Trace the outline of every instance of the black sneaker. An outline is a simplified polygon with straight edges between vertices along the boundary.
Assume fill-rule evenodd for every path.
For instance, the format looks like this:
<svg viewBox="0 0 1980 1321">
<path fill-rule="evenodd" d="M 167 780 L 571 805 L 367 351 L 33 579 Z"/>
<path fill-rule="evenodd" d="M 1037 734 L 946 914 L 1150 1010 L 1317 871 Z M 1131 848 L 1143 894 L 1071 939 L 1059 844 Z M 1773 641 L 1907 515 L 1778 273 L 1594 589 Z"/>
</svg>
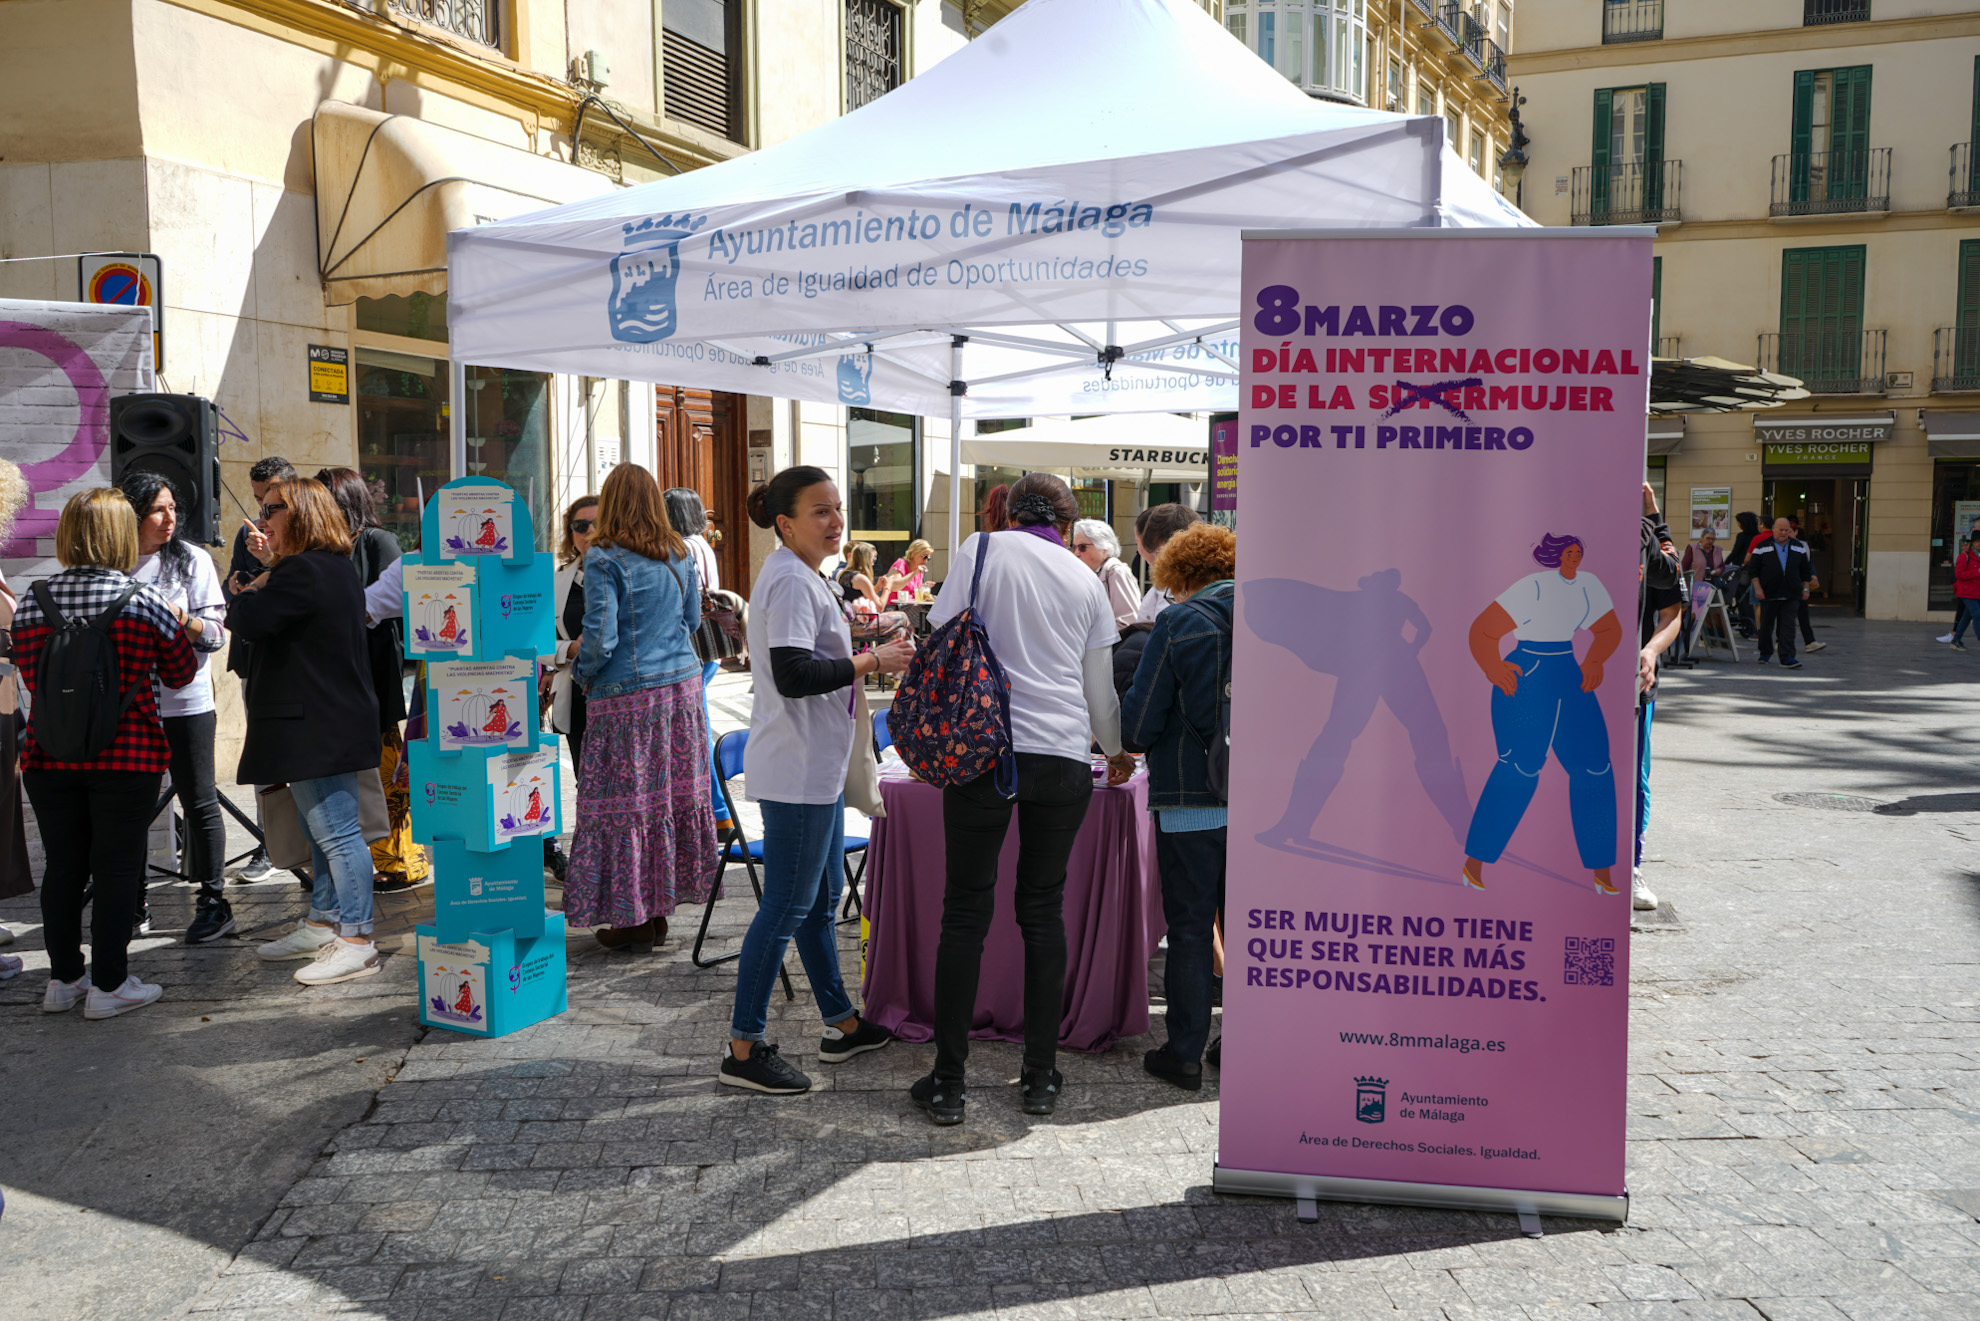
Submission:
<svg viewBox="0 0 1980 1321">
<path fill-rule="evenodd" d="M 1797 670 L 1803 668 L 1801 662 L 1797 661 L 1785 661 L 1780 664 L 1782 669 Z"/>
<path fill-rule="evenodd" d="M 1213 1068 L 1221 1069 L 1221 1036 L 1210 1043 L 1206 1049 L 1203 1061 Z"/>
<path fill-rule="evenodd" d="M 835 1063 L 851 1059 L 857 1055 L 882 1048 L 893 1040 L 892 1032 L 861 1017 L 852 1033 L 847 1033 L 834 1026 L 825 1026 L 818 1053 L 820 1061 Z"/>
<path fill-rule="evenodd" d="M 568 857 L 560 846 L 556 837 L 546 837 L 544 844 L 544 862 L 559 884 L 566 882 L 568 871 Z"/>
<path fill-rule="evenodd" d="M 1197 1063 L 1187 1063 L 1170 1052 L 1167 1045 L 1147 1051 L 1144 1056 L 1144 1068 L 1146 1072 L 1188 1091 L 1199 1091 L 1202 1085 L 1202 1066 Z"/>
<path fill-rule="evenodd" d="M 737 1060 L 731 1051 L 725 1051 L 718 1073 L 720 1083 L 776 1095 L 794 1095 L 809 1092 L 812 1081 L 779 1055 L 777 1046 L 758 1042 L 747 1059 Z"/>
<path fill-rule="evenodd" d="M 394 893 L 406 891 L 415 888 L 415 884 L 405 873 L 379 873 L 374 876 L 373 888 L 374 894 Z"/>
<path fill-rule="evenodd" d="M 236 923 L 229 904 L 224 898 L 203 898 L 199 902 L 194 920 L 187 929 L 184 940 L 187 945 L 208 944 L 236 931 Z"/>
<path fill-rule="evenodd" d="M 910 1097 L 917 1106 L 927 1113 L 933 1123 L 940 1126 L 950 1126 L 962 1123 L 966 1101 L 966 1092 L 961 1082 L 944 1082 L 931 1074 L 911 1085 Z"/>
<path fill-rule="evenodd" d="M 1021 1072 L 1021 1107 L 1024 1113 L 1035 1115 L 1049 1115 L 1054 1112 L 1057 1099 L 1064 1086 L 1063 1076 L 1058 1070 L 1026 1068 Z"/>
</svg>

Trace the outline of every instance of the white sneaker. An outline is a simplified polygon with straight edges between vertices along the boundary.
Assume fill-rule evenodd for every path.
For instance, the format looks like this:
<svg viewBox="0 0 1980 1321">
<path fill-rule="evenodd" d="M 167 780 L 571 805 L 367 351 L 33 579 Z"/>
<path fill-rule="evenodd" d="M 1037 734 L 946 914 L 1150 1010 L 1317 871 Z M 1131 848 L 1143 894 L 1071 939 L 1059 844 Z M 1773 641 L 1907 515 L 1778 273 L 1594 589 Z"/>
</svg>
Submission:
<svg viewBox="0 0 1980 1321">
<path fill-rule="evenodd" d="M 314 958 L 324 945 L 336 939 L 334 928 L 315 925 L 304 920 L 288 935 L 278 940 L 260 945 L 257 949 L 258 958 L 269 961 L 278 961 Z"/>
<path fill-rule="evenodd" d="M 1950 643 L 1953 639 L 1953 635 L 1950 633 L 1938 637 L 1934 640 L 1941 643 Z"/>
<path fill-rule="evenodd" d="M 86 974 L 71 984 L 50 978 L 42 1004 L 42 1011 L 46 1013 L 65 1012 L 83 1000 L 93 987 L 89 978 Z"/>
<path fill-rule="evenodd" d="M 1640 870 L 1634 870 L 1632 876 L 1632 909 L 1640 911 L 1652 911 L 1658 907 L 1657 897 L 1644 883 Z"/>
<path fill-rule="evenodd" d="M 0 926 L 0 946 L 9 945 L 15 942 L 15 934 L 8 928 L 4 926 Z"/>
<path fill-rule="evenodd" d="M 141 982 L 135 975 L 131 975 L 113 992 L 94 987 L 90 988 L 82 1017 L 92 1020 L 108 1019 L 155 1002 L 162 996 L 162 987 Z"/>
<path fill-rule="evenodd" d="M 24 964 L 22 959 L 16 956 L 0 956 L 0 981 L 10 979 L 24 970 Z"/>
<path fill-rule="evenodd" d="M 379 952 L 373 943 L 357 944 L 334 938 L 318 952 L 312 962 L 295 973 L 295 980 L 306 985 L 326 985 L 376 975 L 381 969 Z"/>
<path fill-rule="evenodd" d="M 1804 651 L 1810 653 L 1823 650 L 1828 646 L 1825 641 L 1819 641 L 1810 642 L 1805 645 Z"/>
</svg>

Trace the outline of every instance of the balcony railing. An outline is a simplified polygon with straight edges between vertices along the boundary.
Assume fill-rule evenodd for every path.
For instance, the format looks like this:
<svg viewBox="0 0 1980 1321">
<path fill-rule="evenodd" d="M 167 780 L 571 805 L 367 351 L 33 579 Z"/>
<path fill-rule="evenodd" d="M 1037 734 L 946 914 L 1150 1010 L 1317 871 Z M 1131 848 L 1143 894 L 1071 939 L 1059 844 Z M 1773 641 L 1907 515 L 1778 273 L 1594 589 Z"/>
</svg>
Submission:
<svg viewBox="0 0 1980 1321">
<path fill-rule="evenodd" d="M 1841 23 L 1868 21 L 1870 17 L 1870 0 L 1804 0 L 1804 26 L 1814 26 Z"/>
<path fill-rule="evenodd" d="M 1437 6 L 1438 0 L 1412 0 L 1413 4 L 1423 13 L 1425 17 L 1434 21 L 1437 17 Z"/>
<path fill-rule="evenodd" d="M 1663 33 L 1663 0 L 1608 0 L 1604 5 L 1602 44 L 1615 44 L 1662 39 Z"/>
<path fill-rule="evenodd" d="M 1975 171 L 1971 143 L 1960 143 L 1952 146 L 1949 176 L 1948 208 L 1980 207 L 1980 172 Z"/>
<path fill-rule="evenodd" d="M 1572 212 L 1575 225 L 1668 223 L 1681 221 L 1682 161 L 1666 160 L 1658 162 L 1575 167 L 1572 172 Z"/>
<path fill-rule="evenodd" d="M 1940 328 L 1934 333 L 1934 359 L 1932 393 L 1965 392 L 1980 392 L 1980 327 Z"/>
<path fill-rule="evenodd" d="M 1660 358 L 1675 359 L 1682 358 L 1681 336 L 1660 337 L 1656 342 L 1655 356 Z"/>
<path fill-rule="evenodd" d="M 1773 157 L 1771 216 L 1785 217 L 1890 211 L 1891 148 L 1875 148 L 1864 150 L 1780 154 Z"/>
<path fill-rule="evenodd" d="M 485 46 L 500 50 L 499 0 L 387 0 L 393 11 Z"/>
<path fill-rule="evenodd" d="M 1488 80 L 1503 94 L 1507 91 L 1506 70 L 1506 57 L 1502 48 L 1493 40 L 1484 36 L 1481 27 L 1475 47 L 1468 47 L 1468 52 L 1481 70 L 1480 76 Z"/>
<path fill-rule="evenodd" d="M 1759 340 L 1760 368 L 1799 379 L 1812 394 L 1882 395 L 1885 391 L 1885 330 L 1863 330 L 1859 331 L 1761 333 Z"/>
</svg>

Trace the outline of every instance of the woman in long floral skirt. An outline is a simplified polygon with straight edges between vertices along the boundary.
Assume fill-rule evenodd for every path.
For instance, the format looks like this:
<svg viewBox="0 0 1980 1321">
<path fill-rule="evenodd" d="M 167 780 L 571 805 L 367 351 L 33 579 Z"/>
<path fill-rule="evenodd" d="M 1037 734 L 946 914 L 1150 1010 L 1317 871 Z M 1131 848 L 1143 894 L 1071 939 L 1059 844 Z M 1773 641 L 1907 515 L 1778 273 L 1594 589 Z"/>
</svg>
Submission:
<svg viewBox="0 0 1980 1321">
<path fill-rule="evenodd" d="M 700 619 L 700 583 L 689 549 L 667 520 L 661 491 L 648 471 L 630 464 L 616 466 L 601 488 L 590 548 L 585 557 L 585 611 L 574 675 L 586 692 L 585 776 L 579 781 L 577 816 L 565 893 L 565 916 L 572 925 L 597 927 L 596 937 L 610 949 L 665 939 L 668 918 L 678 903 L 705 903 L 715 880 L 716 843 L 707 768 L 708 748 L 702 701 L 701 666 L 689 640 Z"/>
</svg>

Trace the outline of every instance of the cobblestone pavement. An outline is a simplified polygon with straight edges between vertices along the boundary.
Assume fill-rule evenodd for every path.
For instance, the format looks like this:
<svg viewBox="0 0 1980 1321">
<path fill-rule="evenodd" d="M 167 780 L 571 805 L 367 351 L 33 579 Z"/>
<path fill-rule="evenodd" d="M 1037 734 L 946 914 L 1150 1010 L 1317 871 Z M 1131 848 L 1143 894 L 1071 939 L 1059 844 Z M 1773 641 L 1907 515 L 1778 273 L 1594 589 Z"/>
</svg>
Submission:
<svg viewBox="0 0 1980 1321">
<path fill-rule="evenodd" d="M 1800 674 L 1715 662 L 1667 680 L 1659 710 L 1651 880 L 1667 904 L 1635 939 L 1627 1226 L 1548 1220 L 1545 1238 L 1524 1239 L 1510 1216 L 1323 1204 L 1317 1225 L 1299 1225 L 1289 1203 L 1210 1194 L 1217 1125 L 1215 1082 L 1192 1096 L 1146 1079 L 1138 1067 L 1147 1039 L 1063 1061 L 1069 1094 L 1055 1117 L 1030 1120 L 1015 1107 L 1016 1046 L 977 1044 L 967 1125 L 935 1130 L 904 1098 L 932 1050 L 901 1044 L 837 1067 L 813 1063 L 809 998 L 774 1003 L 772 1033 L 820 1085 L 803 1099 L 737 1096 L 712 1081 L 732 991 L 730 969 L 693 970 L 679 932 L 654 956 L 608 954 L 573 938 L 569 1014 L 489 1043 L 434 1031 L 390 1057 L 372 1109 L 320 1147 L 291 1153 L 300 1171 L 243 1241 L 209 1231 L 220 1273 L 147 1315 L 297 1321 L 320 1317 L 734 1321 L 780 1318 L 1078 1318 L 1251 1315 L 1462 1320 L 1530 1317 L 1817 1319 L 1980 1318 L 1980 1085 L 1975 1085 L 1980 802 L 1971 716 L 1975 658 L 1933 647 L 1931 626 L 1832 621 Z M 240 996 L 236 954 L 189 976 L 184 995 Z M 409 958 L 363 991 L 410 1012 Z M 714 941 L 731 949 L 752 908 L 746 899 L 718 904 Z M 0 1125 L 0 1171 L 30 1133 L 10 1103 Z M 98 1027 L 140 1040 L 175 1020 L 141 1015 Z M 27 1011 L 15 982 L 0 1011 L 11 1034 Z M 0 1291 L 21 1272 L 0 1227 Z M 724 680 L 722 721 L 734 722 L 741 680 Z M 316 1012 L 377 1015 L 348 998 Z"/>
</svg>

